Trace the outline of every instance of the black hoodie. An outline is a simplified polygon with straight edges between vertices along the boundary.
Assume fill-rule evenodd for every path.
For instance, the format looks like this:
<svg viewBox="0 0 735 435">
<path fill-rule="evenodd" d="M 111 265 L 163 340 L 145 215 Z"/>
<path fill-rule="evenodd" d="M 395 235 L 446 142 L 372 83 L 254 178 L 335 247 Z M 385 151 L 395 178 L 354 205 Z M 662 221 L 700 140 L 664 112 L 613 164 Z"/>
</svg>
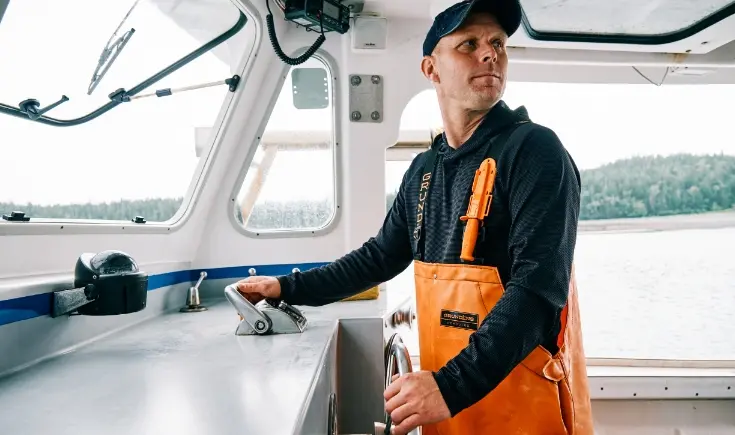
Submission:
<svg viewBox="0 0 735 435">
<path fill-rule="evenodd" d="M 438 155 L 424 214 L 423 249 L 414 247 L 412 236 L 417 219 L 418 190 L 428 151 L 416 157 L 405 174 L 394 203 L 377 235 L 362 246 L 334 262 L 319 268 L 279 277 L 283 299 L 291 304 L 318 306 L 338 301 L 391 279 L 407 268 L 415 258 L 434 263 L 459 264 L 464 224 L 458 218 L 466 213 L 470 191 L 476 170 L 495 142 L 491 155 L 496 158 L 497 172 L 490 214 L 485 220 L 482 238 L 477 244 L 474 255 L 482 260 L 483 264 L 497 267 L 505 289 L 503 296 L 470 339 L 468 346 L 433 375 L 453 416 L 478 401 L 495 388 L 509 372 L 537 346 L 542 345 L 553 354 L 557 351 L 556 340 L 560 325 L 560 313 L 566 303 L 577 232 L 581 185 L 577 167 L 553 131 L 530 121 L 524 107 L 511 111 L 502 100 L 489 112 L 468 141 L 456 149 L 448 146 L 442 134 L 431 145 Z M 518 121 L 530 123 L 522 134 L 507 135 Z"/>
</svg>

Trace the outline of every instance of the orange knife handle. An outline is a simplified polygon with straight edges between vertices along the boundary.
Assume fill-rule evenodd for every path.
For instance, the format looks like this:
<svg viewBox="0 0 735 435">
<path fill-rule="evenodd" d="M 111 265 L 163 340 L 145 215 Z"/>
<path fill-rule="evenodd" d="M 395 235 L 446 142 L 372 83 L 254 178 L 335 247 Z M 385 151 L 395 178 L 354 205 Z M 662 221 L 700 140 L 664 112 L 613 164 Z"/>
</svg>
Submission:
<svg viewBox="0 0 735 435">
<path fill-rule="evenodd" d="M 487 158 L 481 164 L 479 168 L 476 172 L 472 187 L 472 192 L 465 217 L 460 217 L 460 220 L 466 222 L 460 258 L 465 261 L 474 261 L 474 252 L 481 222 L 488 214 L 492 200 L 492 194 L 496 172 L 496 164 L 495 160 L 491 158 Z"/>
<path fill-rule="evenodd" d="M 460 258 L 465 261 L 474 261 L 474 257 L 473 255 L 478 236 L 480 219 L 467 219 L 467 221 L 464 233 L 461 254 Z"/>
</svg>

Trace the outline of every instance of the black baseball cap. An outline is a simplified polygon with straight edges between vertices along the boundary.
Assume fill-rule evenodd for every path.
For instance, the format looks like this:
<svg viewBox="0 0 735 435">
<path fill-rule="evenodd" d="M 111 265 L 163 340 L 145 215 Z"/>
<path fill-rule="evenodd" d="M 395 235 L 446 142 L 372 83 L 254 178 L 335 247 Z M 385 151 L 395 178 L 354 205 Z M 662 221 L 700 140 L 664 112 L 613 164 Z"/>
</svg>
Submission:
<svg viewBox="0 0 735 435">
<path fill-rule="evenodd" d="M 487 12 L 493 15 L 509 37 L 519 28 L 521 21 L 521 8 L 519 0 L 464 0 L 446 9 L 437 15 L 425 39 L 423 46 L 423 53 L 426 57 L 431 54 L 441 38 L 453 32 L 463 24 L 471 12 Z"/>
</svg>

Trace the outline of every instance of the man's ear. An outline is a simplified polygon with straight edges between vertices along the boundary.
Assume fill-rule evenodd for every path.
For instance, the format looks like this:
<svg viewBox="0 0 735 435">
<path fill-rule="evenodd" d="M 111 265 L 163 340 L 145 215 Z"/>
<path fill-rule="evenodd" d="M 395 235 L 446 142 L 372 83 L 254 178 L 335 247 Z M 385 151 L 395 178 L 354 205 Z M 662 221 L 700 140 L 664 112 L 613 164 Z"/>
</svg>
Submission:
<svg viewBox="0 0 735 435">
<path fill-rule="evenodd" d="M 435 64 L 435 59 L 430 56 L 424 56 L 421 63 L 421 68 L 422 72 L 427 79 L 434 83 L 439 83 L 440 81 L 438 73 Z"/>
</svg>

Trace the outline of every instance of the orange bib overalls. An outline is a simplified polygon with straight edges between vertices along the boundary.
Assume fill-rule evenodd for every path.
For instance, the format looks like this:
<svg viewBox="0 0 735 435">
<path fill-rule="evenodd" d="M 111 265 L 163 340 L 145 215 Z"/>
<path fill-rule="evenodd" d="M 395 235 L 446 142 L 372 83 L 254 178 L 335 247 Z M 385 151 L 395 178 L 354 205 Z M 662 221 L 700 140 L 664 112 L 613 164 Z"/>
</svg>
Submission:
<svg viewBox="0 0 735 435">
<path fill-rule="evenodd" d="M 542 346 L 537 347 L 490 393 L 478 402 L 448 420 L 422 427 L 422 435 L 566 435 L 593 435 L 593 427 L 574 273 L 572 269 L 567 306 L 562 310 L 561 327 L 557 342 L 560 350 L 553 356 Z M 496 304 L 504 290 L 497 267 L 466 264 L 432 264 L 417 260 L 414 262 L 421 370 L 437 371 L 468 345 L 470 336 Z M 422 176 L 415 237 L 417 241 L 422 233 L 424 203 L 429 189 L 435 156 L 430 154 Z M 474 246 L 477 233 L 465 230 L 463 246 Z M 491 196 L 495 175 L 493 158 L 488 158 L 492 170 L 486 194 Z"/>
</svg>

